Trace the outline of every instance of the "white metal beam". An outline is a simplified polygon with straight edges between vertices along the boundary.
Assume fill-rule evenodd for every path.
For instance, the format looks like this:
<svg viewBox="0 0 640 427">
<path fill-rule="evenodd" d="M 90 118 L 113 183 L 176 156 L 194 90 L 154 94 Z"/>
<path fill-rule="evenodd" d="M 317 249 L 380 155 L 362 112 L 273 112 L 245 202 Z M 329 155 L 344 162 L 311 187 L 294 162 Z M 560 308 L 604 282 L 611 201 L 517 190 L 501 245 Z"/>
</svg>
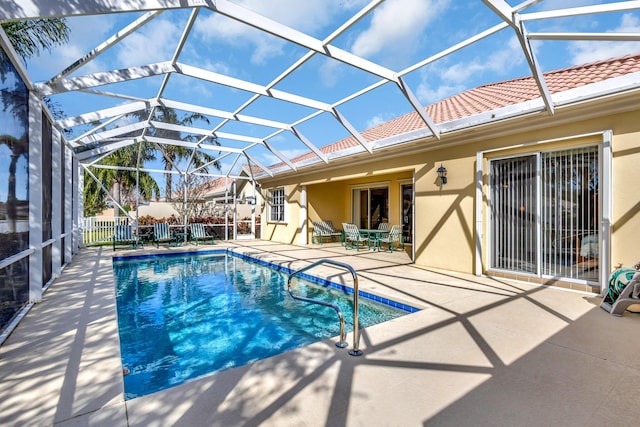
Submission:
<svg viewBox="0 0 640 427">
<path fill-rule="evenodd" d="M 174 145 L 181 146 L 189 148 L 199 148 L 204 150 L 225 152 L 240 153 L 244 150 L 230 147 L 209 145 L 205 144 L 200 146 L 199 147 L 197 143 L 174 139 L 154 137 L 152 136 L 145 136 L 144 139 L 150 142 L 158 144 L 167 145 Z"/>
<path fill-rule="evenodd" d="M 76 158 L 80 161 L 86 160 L 106 153 L 110 153 L 120 148 L 131 145 L 135 144 L 137 141 L 134 139 L 126 139 L 128 140 L 121 141 L 107 145 L 99 147 L 94 149 L 81 152 L 76 154 Z"/>
<path fill-rule="evenodd" d="M 250 165 L 252 161 L 255 165 L 259 167 L 266 173 L 273 178 L 273 174 L 270 169 L 266 167 L 256 159 L 250 154 L 248 152 L 244 152 L 245 157 L 249 160 L 249 165 Z"/>
<path fill-rule="evenodd" d="M 417 98 L 406 83 L 403 78 L 399 78 L 398 86 L 405 96 L 410 103 L 426 125 L 431 131 L 435 138 L 439 140 L 440 138 L 440 132 L 438 127 L 435 123 L 427 113 L 425 107 L 423 107 Z"/>
<path fill-rule="evenodd" d="M 336 108 L 333 108 L 332 112 L 334 116 L 347 130 L 357 141 L 367 151 L 371 154 L 373 151 L 371 146 L 366 140 Z"/>
<path fill-rule="evenodd" d="M 214 136 L 211 130 L 199 128 L 188 126 L 173 124 L 152 120 L 148 123 L 154 128 L 167 130 L 176 132 L 181 133 L 186 133 L 198 135 L 209 136 Z"/>
<path fill-rule="evenodd" d="M 84 89 L 111 84 L 123 82 L 170 73 L 176 71 L 170 62 L 162 62 L 142 66 L 132 67 L 116 70 L 93 73 L 88 75 L 64 79 L 51 83 L 38 83 L 34 85 L 36 89 L 41 96 L 48 96 L 56 94 Z"/>
<path fill-rule="evenodd" d="M 72 145 L 76 144 L 77 146 L 77 141 L 79 141 L 88 136 L 98 132 L 101 128 L 102 129 L 118 120 L 124 116 L 122 115 L 118 115 L 98 125 L 68 142 Z"/>
<path fill-rule="evenodd" d="M 324 163 L 329 164 L 328 159 L 326 155 L 321 151 L 309 140 L 293 125 L 290 130 L 295 136 L 320 158 Z"/>
<path fill-rule="evenodd" d="M 396 73 L 386 68 L 331 45 L 326 45 L 321 41 L 317 39 L 286 26 L 233 3 L 227 0 L 216 0 L 212 9 L 224 15 L 273 35 L 335 59 L 339 61 L 383 78 L 390 81 L 396 81 Z"/>
<path fill-rule="evenodd" d="M 72 127 L 114 117 L 128 114 L 148 108 L 148 104 L 144 102 L 135 102 L 126 104 L 115 107 L 99 110 L 87 113 L 81 115 L 60 120 L 56 122 L 56 125 L 63 128 Z"/>
<path fill-rule="evenodd" d="M 283 162 L 289 166 L 292 170 L 297 171 L 297 169 L 295 165 L 285 156 L 283 154 L 267 141 L 263 141 L 264 146 L 272 153 L 277 157 Z"/>
<path fill-rule="evenodd" d="M 243 115 L 235 114 L 229 112 L 182 102 L 165 99 L 161 99 L 159 102 L 163 106 L 189 112 L 199 113 L 204 115 L 208 115 L 218 117 L 269 127 L 288 130 L 290 127 L 288 124 L 280 122 Z"/>
<path fill-rule="evenodd" d="M 162 11 L 155 11 L 146 13 L 128 25 L 123 29 L 112 36 L 85 55 L 77 60 L 57 75 L 44 84 L 50 85 L 72 73 L 104 52 L 115 45 L 120 41 L 159 15 Z"/>
<path fill-rule="evenodd" d="M 179 63 L 176 66 L 176 71 L 184 75 L 238 89 L 268 97 L 289 102 L 316 109 L 320 109 L 326 111 L 330 111 L 330 106 L 325 103 L 282 91 L 268 88 L 263 86 L 211 71 Z"/>
<path fill-rule="evenodd" d="M 600 41 L 640 41 L 640 33 L 528 33 L 527 38 L 530 40 L 577 40 Z"/>
<path fill-rule="evenodd" d="M 212 7 L 215 0 L 131 0 L 123 1 L 103 0 L 81 1 L 23 0 L 5 0 L 0 3 L 0 20 L 18 20 L 89 15 L 123 12 L 139 12 L 185 8 L 205 6 Z"/>
<path fill-rule="evenodd" d="M 526 13 L 522 13 L 519 18 L 523 21 L 536 20 L 568 17 L 593 14 L 615 12 L 622 12 L 640 9 L 640 1 L 636 0 L 632 1 L 624 1 L 613 3 L 595 5 L 545 11 Z"/>
<path fill-rule="evenodd" d="M 85 145 L 101 141 L 112 138 L 116 138 L 122 135 L 143 129 L 146 125 L 146 122 L 138 122 L 126 126 L 118 127 L 105 131 L 89 135 L 81 140 L 77 141 L 80 144 Z"/>
<path fill-rule="evenodd" d="M 515 32 L 534 79 L 537 85 L 542 99 L 549 114 L 554 114 L 554 108 L 551 96 L 536 58 L 527 36 L 524 26 L 520 19 L 520 14 L 503 0 L 482 0 L 487 6 L 510 26 L 512 27 Z"/>
</svg>

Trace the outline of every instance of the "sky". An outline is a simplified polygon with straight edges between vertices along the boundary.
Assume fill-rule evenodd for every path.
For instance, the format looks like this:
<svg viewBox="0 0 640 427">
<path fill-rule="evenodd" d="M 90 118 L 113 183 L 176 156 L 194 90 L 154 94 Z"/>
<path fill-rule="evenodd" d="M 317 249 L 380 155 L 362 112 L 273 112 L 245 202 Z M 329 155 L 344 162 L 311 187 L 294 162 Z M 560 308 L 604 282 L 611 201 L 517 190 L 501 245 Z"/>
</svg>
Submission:
<svg viewBox="0 0 640 427">
<path fill-rule="evenodd" d="M 403 70 L 501 22 L 500 18 L 479 0 L 387 0 L 350 29 L 331 41 L 331 45 L 398 72 Z M 267 85 L 306 53 L 306 49 L 207 10 L 202 9 L 178 61 L 261 85 Z M 427 105 L 480 85 L 530 75 L 530 70 L 514 32 L 509 28 L 405 75 L 405 79 L 422 104 Z M 74 73 L 75 76 L 171 60 L 190 11 L 178 10 L 163 13 Z M 237 4 L 321 40 L 326 38 L 369 2 L 360 0 L 236 0 Z M 377 82 L 380 78 L 332 59 L 317 54 L 288 78 L 275 85 L 275 89 L 332 104 Z M 72 33 L 68 44 L 28 61 L 27 70 L 33 81 L 46 81 L 137 18 L 141 13 L 120 14 L 67 18 Z M 634 42 L 533 41 L 532 46 L 543 72 L 640 51 L 640 45 Z M 337 108 L 359 132 L 412 111 L 412 107 L 392 83 L 387 84 L 341 105 Z M 233 112 L 252 95 L 246 92 L 174 74 L 162 97 Z M 640 32 L 640 11 L 630 11 L 526 22 L 526 28 L 531 32 Z M 244 110 L 242 114 L 290 123 L 307 116 L 315 110 L 263 97 Z M 122 99 L 87 94 L 69 93 L 51 97 L 69 117 L 122 104 Z M 348 136 L 347 132 L 330 114 L 324 113 L 298 127 L 318 148 Z M 161 78 L 154 77 L 104 86 L 100 90 L 150 98 L 158 94 Z M 289 158 L 308 152 L 308 148 L 287 131 L 268 140 L 271 144 Z M 531 12 L 614 2 L 578 0 L 544 0 L 525 10 Z M 224 131 L 264 138 L 274 132 L 273 128 L 232 122 L 224 126 Z M 267 166 L 281 161 L 262 146 L 249 152 Z M 245 145 L 226 139 L 223 144 L 238 147 Z M 220 118 L 210 117 L 210 127 L 220 122 Z M 147 167 L 161 168 L 156 160 Z M 73 129 L 78 136 L 87 128 Z M 509 0 L 512 7 L 521 3 Z"/>
</svg>

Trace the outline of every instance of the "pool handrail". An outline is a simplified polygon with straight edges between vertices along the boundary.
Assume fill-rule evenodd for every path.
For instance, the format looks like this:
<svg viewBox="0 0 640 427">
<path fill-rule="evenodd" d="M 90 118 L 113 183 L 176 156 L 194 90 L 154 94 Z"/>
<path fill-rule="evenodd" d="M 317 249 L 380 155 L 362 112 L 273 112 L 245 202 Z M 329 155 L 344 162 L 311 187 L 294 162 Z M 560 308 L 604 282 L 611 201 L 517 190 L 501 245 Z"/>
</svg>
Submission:
<svg viewBox="0 0 640 427">
<path fill-rule="evenodd" d="M 348 264 L 329 259 L 322 259 L 295 271 L 289 275 L 287 285 L 288 291 L 291 297 L 297 300 L 318 304 L 334 308 L 338 314 L 340 321 L 340 342 L 335 344 L 342 349 L 348 345 L 345 341 L 346 334 L 344 331 L 344 318 L 341 310 L 337 305 L 322 301 L 294 295 L 291 285 L 291 282 L 294 277 L 321 264 L 329 264 L 346 269 L 351 273 L 353 280 L 354 309 L 353 320 L 354 323 L 353 328 L 353 347 L 348 353 L 353 356 L 359 356 L 363 354 L 359 347 L 358 302 L 358 279 L 356 271 Z"/>
</svg>

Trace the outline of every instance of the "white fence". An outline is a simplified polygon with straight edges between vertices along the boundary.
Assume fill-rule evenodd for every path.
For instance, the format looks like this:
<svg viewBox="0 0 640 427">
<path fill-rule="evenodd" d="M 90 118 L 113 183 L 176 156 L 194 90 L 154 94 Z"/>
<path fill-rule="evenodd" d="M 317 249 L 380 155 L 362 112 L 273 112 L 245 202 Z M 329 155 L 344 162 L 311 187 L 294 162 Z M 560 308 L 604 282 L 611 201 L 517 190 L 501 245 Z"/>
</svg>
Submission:
<svg viewBox="0 0 640 427">
<path fill-rule="evenodd" d="M 99 217 L 83 217 L 81 225 L 84 245 L 98 244 L 104 242 L 110 242 L 114 234 L 115 224 L 128 224 L 128 217 L 116 217 L 103 216 Z M 259 238 L 260 234 L 260 222 L 256 221 L 256 235 L 251 234 L 251 221 L 243 220 L 237 220 L 237 239 L 248 239 Z M 223 240 L 226 238 L 230 239 L 234 238 L 233 230 L 234 226 L 231 221 L 227 226 L 227 232 L 225 236 L 225 224 L 205 224 L 206 230 L 217 238 Z M 142 239 L 150 240 L 153 232 L 151 225 L 139 225 L 139 232 Z M 183 225 L 171 225 L 172 230 L 178 230 L 184 227 Z"/>
<path fill-rule="evenodd" d="M 82 225 L 81 223 L 83 238 L 83 244 L 88 245 L 112 240 L 114 233 L 116 223 L 117 224 L 128 224 L 128 217 L 86 217 L 82 219 Z"/>
</svg>

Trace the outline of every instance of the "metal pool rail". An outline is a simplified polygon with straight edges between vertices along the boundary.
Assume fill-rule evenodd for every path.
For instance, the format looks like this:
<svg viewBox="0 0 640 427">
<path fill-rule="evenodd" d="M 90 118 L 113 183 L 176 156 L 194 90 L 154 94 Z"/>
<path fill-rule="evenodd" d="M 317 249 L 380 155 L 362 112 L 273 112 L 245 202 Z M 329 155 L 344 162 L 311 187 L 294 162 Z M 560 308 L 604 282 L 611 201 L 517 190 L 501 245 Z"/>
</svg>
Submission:
<svg viewBox="0 0 640 427">
<path fill-rule="evenodd" d="M 341 348 L 347 347 L 346 338 L 346 334 L 344 330 L 344 318 L 341 309 L 335 304 L 300 296 L 294 295 L 291 285 L 291 282 L 294 277 L 321 264 L 329 264 L 346 269 L 351 273 L 354 282 L 353 291 L 354 298 L 353 331 L 354 335 L 353 340 L 353 349 L 349 350 L 349 354 L 353 356 L 359 356 L 364 353 L 358 348 L 359 340 L 358 311 L 358 278 L 354 269 L 348 264 L 328 259 L 322 259 L 305 267 L 295 271 L 289 275 L 287 285 L 289 294 L 294 299 L 325 306 L 333 308 L 337 312 L 340 323 L 340 341 L 335 345 Z"/>
</svg>

